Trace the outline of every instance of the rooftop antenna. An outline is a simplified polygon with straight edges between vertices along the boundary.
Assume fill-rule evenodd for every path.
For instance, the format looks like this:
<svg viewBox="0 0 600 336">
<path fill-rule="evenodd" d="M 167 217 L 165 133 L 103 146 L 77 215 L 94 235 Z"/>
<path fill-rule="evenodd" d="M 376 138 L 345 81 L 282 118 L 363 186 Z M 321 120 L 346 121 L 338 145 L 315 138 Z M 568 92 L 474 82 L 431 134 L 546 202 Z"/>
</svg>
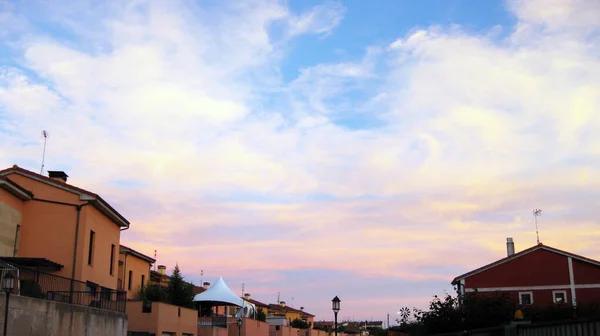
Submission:
<svg viewBox="0 0 600 336">
<path fill-rule="evenodd" d="M 203 285 L 203 279 L 202 281 L 203 274 L 203 270 L 201 270 L 201 279 L 200 283 Z"/>
<path fill-rule="evenodd" d="M 535 209 L 534 208 L 533 213 L 535 220 L 536 228 L 537 244 L 540 244 L 539 233 L 538 228 L 538 224 L 537 217 L 542 215 L 541 214 L 542 210 L 540 209 Z"/>
<path fill-rule="evenodd" d="M 242 284 L 242 297 L 244 297 L 244 288 L 245 284 L 243 282 Z"/>
<path fill-rule="evenodd" d="M 46 142 L 47 144 L 48 133 L 46 130 L 42 130 L 42 135 L 44 138 L 44 144 L 43 151 L 42 162 L 41 166 L 40 175 L 42 175 L 43 174 L 45 158 Z"/>
<path fill-rule="evenodd" d="M 277 304 L 280 304 L 280 292 L 278 292 L 277 295 Z"/>
<path fill-rule="evenodd" d="M 154 257 L 155 261 L 154 266 L 154 271 L 156 271 L 156 265 L 157 255 L 157 251 L 155 248 L 154 253 Z"/>
</svg>

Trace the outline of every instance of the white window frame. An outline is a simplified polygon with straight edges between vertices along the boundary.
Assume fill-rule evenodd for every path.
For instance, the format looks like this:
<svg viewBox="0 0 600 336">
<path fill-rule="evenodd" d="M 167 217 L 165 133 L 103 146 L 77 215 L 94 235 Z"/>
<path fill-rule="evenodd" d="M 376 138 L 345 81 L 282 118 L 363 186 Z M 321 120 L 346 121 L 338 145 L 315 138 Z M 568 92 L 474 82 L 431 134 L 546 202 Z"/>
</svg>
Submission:
<svg viewBox="0 0 600 336">
<path fill-rule="evenodd" d="M 567 303 L 567 291 L 565 290 L 554 290 L 552 296 L 553 294 L 553 302 L 556 304 L 563 304 Z M 558 293 L 562 293 L 564 296 L 564 301 L 559 303 L 559 302 L 556 301 L 556 296 L 554 295 Z"/>
<path fill-rule="evenodd" d="M 519 298 L 519 304 L 522 305 L 523 305 L 522 299 L 522 295 L 530 295 L 531 302 L 527 305 L 533 305 L 534 303 L 533 292 L 531 291 L 526 291 L 524 292 L 518 292 Z"/>
</svg>

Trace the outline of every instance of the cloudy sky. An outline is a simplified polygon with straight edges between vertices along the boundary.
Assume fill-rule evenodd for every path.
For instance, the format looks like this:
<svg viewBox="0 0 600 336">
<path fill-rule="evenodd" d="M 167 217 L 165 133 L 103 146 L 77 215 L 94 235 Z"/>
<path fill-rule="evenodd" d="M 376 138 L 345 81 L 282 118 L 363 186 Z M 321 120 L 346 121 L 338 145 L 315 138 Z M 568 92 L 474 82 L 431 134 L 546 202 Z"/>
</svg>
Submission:
<svg viewBox="0 0 600 336">
<path fill-rule="evenodd" d="M 302 0 L 200 1 L 79 1 L 69 5 L 63 1 L 0 0 L 0 168 L 16 164 L 35 171 L 40 170 L 44 128 L 49 134 L 46 169 L 67 171 L 70 183 L 99 193 L 133 223 L 121 242 L 151 256 L 158 249 L 158 263 L 172 268 L 177 261 L 186 277 L 198 283 L 223 276 L 233 290 L 241 293 L 241 285 L 258 300 L 273 304 L 278 298 L 317 315 L 318 320 L 332 318 L 330 299 L 337 295 L 342 299 L 341 319 L 383 319 L 403 306 L 426 307 L 432 295 L 452 290 L 449 282 L 458 275 L 505 256 L 505 237 L 514 237 L 518 251 L 536 244 L 532 208 L 541 208 L 540 233 L 543 243 L 600 260 L 600 9 L 598 0 L 540 0 L 306 1 Z"/>
</svg>

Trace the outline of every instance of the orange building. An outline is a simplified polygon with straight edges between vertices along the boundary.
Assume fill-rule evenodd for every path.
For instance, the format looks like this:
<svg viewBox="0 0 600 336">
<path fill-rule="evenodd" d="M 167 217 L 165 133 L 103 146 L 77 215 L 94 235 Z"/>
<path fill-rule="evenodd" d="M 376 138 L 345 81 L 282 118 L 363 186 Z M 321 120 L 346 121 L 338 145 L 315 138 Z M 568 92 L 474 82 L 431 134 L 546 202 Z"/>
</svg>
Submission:
<svg viewBox="0 0 600 336">
<path fill-rule="evenodd" d="M 0 171 L 0 226 L 1 230 L 0 249 L 2 259 L 23 266 L 33 267 L 62 276 L 86 282 L 89 290 L 117 289 L 120 232 L 129 228 L 129 222 L 103 199 L 99 195 L 66 183 L 68 175 L 61 171 L 49 171 L 49 177 L 16 166 Z"/>
<path fill-rule="evenodd" d="M 127 299 L 132 299 L 136 298 L 139 291 L 146 283 L 150 281 L 150 277 L 151 265 L 156 261 L 150 257 L 123 245 L 120 245 L 119 258 L 118 289 L 123 290 L 127 292 Z"/>
</svg>

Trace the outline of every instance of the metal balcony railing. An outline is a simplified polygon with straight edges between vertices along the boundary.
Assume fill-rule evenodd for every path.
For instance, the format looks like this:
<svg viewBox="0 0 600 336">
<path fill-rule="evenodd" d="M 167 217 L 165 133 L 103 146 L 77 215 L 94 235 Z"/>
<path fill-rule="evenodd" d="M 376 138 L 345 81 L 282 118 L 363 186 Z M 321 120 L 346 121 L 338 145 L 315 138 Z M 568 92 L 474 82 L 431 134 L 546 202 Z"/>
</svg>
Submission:
<svg viewBox="0 0 600 336">
<path fill-rule="evenodd" d="M 0 261 L 0 281 L 9 273 L 14 277 L 12 294 L 78 305 L 86 306 L 120 312 L 125 312 L 126 299 L 126 292 L 99 286 L 93 283 L 88 283 L 39 271 L 37 270 Z"/>
</svg>

